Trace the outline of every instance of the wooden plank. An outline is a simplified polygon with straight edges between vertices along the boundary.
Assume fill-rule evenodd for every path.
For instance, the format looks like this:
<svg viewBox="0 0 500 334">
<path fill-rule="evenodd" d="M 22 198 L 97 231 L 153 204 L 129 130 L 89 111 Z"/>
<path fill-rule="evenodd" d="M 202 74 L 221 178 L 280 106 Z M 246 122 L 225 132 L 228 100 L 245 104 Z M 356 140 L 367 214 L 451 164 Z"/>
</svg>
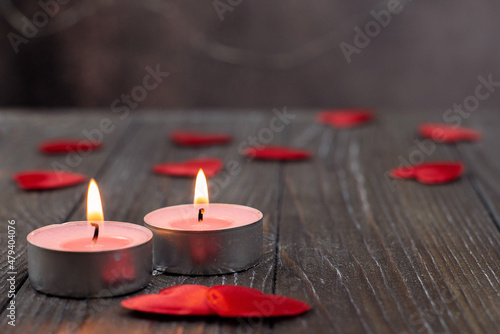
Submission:
<svg viewBox="0 0 500 334">
<path fill-rule="evenodd" d="M 7 245 L 7 222 L 15 219 L 16 237 L 16 285 L 17 289 L 27 279 L 26 235 L 34 229 L 49 224 L 64 222 L 75 208 L 75 204 L 80 202 L 86 189 L 85 184 L 54 191 L 26 191 L 19 189 L 11 179 L 12 174 L 29 169 L 53 169 L 52 163 L 56 162 L 67 167 L 72 171 L 81 173 L 91 177 L 95 175 L 109 157 L 115 146 L 127 127 L 128 120 L 123 121 L 109 116 L 116 128 L 112 131 L 103 135 L 104 145 L 101 150 L 93 152 L 79 161 L 76 156 L 71 156 L 69 161 L 67 155 L 44 155 L 37 152 L 37 146 L 42 140 L 58 137 L 67 137 L 85 138 L 81 131 L 85 130 L 92 131 L 99 128 L 99 124 L 105 115 L 93 113 L 88 113 L 82 120 L 82 114 L 73 112 L 65 114 L 48 112 L 40 113 L 15 113 L 3 112 L 0 116 L 1 137 L 0 142 L 1 169 L 0 180 L 1 189 L 0 198 L 2 205 L 0 209 L 0 219 L 3 227 L 0 232 L 0 244 Z M 0 249 L 0 305 L 3 309 L 8 301 L 7 292 L 9 288 L 6 282 L 8 270 L 7 246 Z"/>
<path fill-rule="evenodd" d="M 111 219 L 141 224 L 145 213 L 163 206 L 192 202 L 193 180 L 173 178 L 155 175 L 149 171 L 152 164 L 170 160 L 180 160 L 208 154 L 220 157 L 226 161 L 235 160 L 241 164 L 241 173 L 230 178 L 228 185 L 213 200 L 254 206 L 264 212 L 265 240 L 264 255 L 259 265 L 247 271 L 230 275 L 196 277 L 162 274 L 154 276 L 151 286 L 136 294 L 156 293 L 159 289 L 174 285 L 191 283 L 204 285 L 235 284 L 254 287 L 270 293 L 273 285 L 275 257 L 275 233 L 278 210 L 280 182 L 280 164 L 251 163 L 239 154 L 237 148 L 247 135 L 256 133 L 268 124 L 270 116 L 261 114 L 241 114 L 233 116 L 225 113 L 212 114 L 197 123 L 197 113 L 147 116 L 133 122 L 125 140 L 116 150 L 112 161 L 99 175 L 98 181 L 101 188 L 106 216 Z M 49 333 L 83 332 L 104 333 L 125 331 L 142 333 L 161 331 L 207 332 L 236 331 L 242 328 L 249 328 L 258 332 L 268 332 L 269 323 L 258 326 L 243 320 L 228 321 L 140 316 L 122 309 L 119 305 L 121 300 L 130 296 L 88 300 L 73 300 L 45 296 L 34 291 L 28 281 L 20 290 L 17 298 L 24 301 L 18 308 L 19 319 L 31 319 L 20 322 L 16 330 Z M 166 133 L 174 128 L 204 129 L 208 131 L 229 131 L 235 133 L 236 139 L 230 146 L 217 146 L 206 149 L 188 149 L 175 146 L 166 139 Z M 83 218 L 83 202 L 70 218 L 75 220 Z"/>
<path fill-rule="evenodd" d="M 274 333 L 324 332 L 328 328 L 330 332 L 383 333 L 461 332 L 496 333 L 500 331 L 500 279 L 500 235 L 477 195 L 469 179 L 465 178 L 450 184 L 429 186 L 406 180 L 388 181 L 383 175 L 400 163 L 399 156 L 409 160 L 410 153 L 416 158 L 415 130 L 418 123 L 433 117 L 422 114 L 413 116 L 383 115 L 373 124 L 349 131 L 336 131 L 319 127 L 311 122 L 311 117 L 305 117 L 303 123 L 292 129 L 292 133 L 299 137 L 308 132 L 318 134 L 302 144 L 317 153 L 315 159 L 309 163 L 288 164 L 285 169 L 285 185 L 279 232 L 279 256 L 276 292 L 308 301 L 313 305 L 313 310 L 305 316 L 274 323 Z M 453 159 L 455 155 L 450 146 L 440 145 L 425 160 Z"/>
<path fill-rule="evenodd" d="M 98 177 L 107 218 L 141 224 L 147 212 L 163 206 L 191 202 L 193 181 L 154 175 L 149 170 L 152 164 L 169 160 L 181 160 L 201 155 L 212 155 L 241 163 L 242 172 L 229 178 L 228 184 L 212 200 L 251 205 L 265 213 L 265 254 L 261 263 L 251 270 L 237 274 L 206 277 L 192 277 L 161 274 L 154 276 L 151 286 L 137 294 L 156 292 L 161 288 L 183 283 L 244 285 L 297 298 L 311 303 L 314 309 L 302 317 L 261 321 L 178 318 L 137 315 L 121 308 L 118 303 L 126 297 L 84 300 L 49 297 L 35 292 L 27 280 L 18 291 L 18 328 L 2 325 L 2 332 L 64 333 L 83 332 L 230 332 L 394 332 L 401 333 L 442 332 L 474 332 L 497 333 L 500 328 L 500 301 L 499 282 L 500 234 L 474 180 L 481 173 L 468 163 L 469 175 L 449 185 L 427 186 L 410 181 L 388 181 L 383 175 L 399 163 L 400 157 L 418 156 L 415 146 L 415 126 L 422 120 L 439 120 L 439 114 L 406 116 L 384 115 L 373 125 L 348 131 L 337 131 L 315 124 L 311 115 L 305 115 L 281 132 L 273 134 L 275 141 L 312 149 L 316 155 L 312 161 L 285 164 L 248 161 L 237 153 L 239 144 L 269 126 L 270 114 L 255 113 L 250 114 L 179 112 L 138 115 L 121 134 L 109 138 L 117 144 L 84 160 L 80 171 Z M 40 194 L 18 193 L 9 178 L 15 168 L 42 167 L 53 159 L 36 155 L 22 161 L 13 153 L 15 148 L 23 147 L 21 154 L 28 155 L 39 140 L 54 131 L 43 127 L 48 124 L 60 124 L 60 116 L 29 117 L 26 131 L 14 131 L 18 123 L 18 115 L 0 115 L 0 129 L 10 140 L 0 140 L 2 186 L 10 191 L 1 194 L 0 218 L 4 220 L 13 218 L 22 223 L 22 234 L 44 224 L 84 218 L 83 187 Z M 236 139 L 231 145 L 199 149 L 186 149 L 172 145 L 164 136 L 173 128 L 234 132 Z M 465 151 L 440 144 L 427 160 L 456 158 Z M 484 172 L 494 180 L 495 160 L 485 154 L 492 149 L 493 140 L 478 153 L 488 165 Z M 65 123 L 66 134 L 77 132 L 87 124 L 73 117 L 73 125 Z M 22 253 L 17 261 L 26 273 L 26 255 Z M 104 116 L 98 115 L 86 121 L 91 123 Z M 496 120 L 493 116 L 483 121 L 489 124 Z M 497 190 L 488 177 L 488 185 Z"/>
<path fill-rule="evenodd" d="M 459 143 L 456 147 L 458 153 L 457 156 L 466 162 L 470 172 L 471 181 L 481 198 L 483 203 L 487 208 L 489 213 L 500 230 L 500 180 L 498 171 L 500 170 L 500 155 L 498 152 L 498 126 L 500 123 L 500 117 L 496 111 L 481 111 L 471 115 L 469 119 L 463 119 L 464 125 L 481 131 L 483 135 L 481 141 L 473 143 Z"/>
</svg>

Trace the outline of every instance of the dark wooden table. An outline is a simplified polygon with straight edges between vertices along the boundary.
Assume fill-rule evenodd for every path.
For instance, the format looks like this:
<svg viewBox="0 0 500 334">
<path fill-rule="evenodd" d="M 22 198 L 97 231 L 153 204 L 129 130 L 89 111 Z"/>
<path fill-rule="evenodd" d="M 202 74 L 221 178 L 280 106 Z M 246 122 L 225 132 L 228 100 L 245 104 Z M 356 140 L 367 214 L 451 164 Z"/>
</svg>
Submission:
<svg viewBox="0 0 500 334">
<path fill-rule="evenodd" d="M 296 118 L 285 126 L 271 120 L 276 115 L 269 111 L 200 112 L 190 111 L 141 113 L 124 117 L 104 111 L 70 110 L 64 112 L 4 111 L 0 114 L 0 175 L 1 333 L 251 333 L 496 333 L 500 332 L 500 193 L 499 114 L 487 112 L 478 113 L 463 122 L 485 133 L 482 142 L 453 145 L 423 146 L 415 133 L 420 121 L 442 121 L 443 112 L 404 114 L 380 112 L 375 122 L 356 129 L 340 131 L 314 123 L 314 113 L 288 110 Z M 217 190 L 210 200 L 254 206 L 264 212 L 264 255 L 259 265 L 247 271 L 228 275 L 197 277 L 156 274 L 149 287 L 136 294 L 156 293 L 159 289 L 180 284 L 196 283 L 208 286 L 223 284 L 250 286 L 268 293 L 282 294 L 308 302 L 314 307 L 309 313 L 295 318 L 267 320 L 230 320 L 139 315 L 122 308 L 119 302 L 127 297 L 80 300 L 52 297 L 36 292 L 30 284 L 27 273 L 26 234 L 44 225 L 84 219 L 86 184 L 52 191 L 22 191 L 10 178 L 13 173 L 28 169 L 53 167 L 54 162 L 70 166 L 72 170 L 97 179 L 102 195 L 107 219 L 142 224 L 145 213 L 164 206 L 187 203 L 192 200 L 193 180 L 154 175 L 150 170 L 154 163 L 187 159 L 207 155 L 236 161 L 242 169 L 232 175 L 220 174 L 211 181 Z M 422 160 L 463 160 L 467 167 L 465 176 L 451 184 L 430 186 L 411 181 L 389 179 L 386 173 L 404 160 Z M 104 148 L 81 158 L 68 156 L 46 156 L 37 152 L 38 142 L 53 137 L 82 137 L 82 130 L 96 133 L 103 118 L 109 118 L 113 129 L 103 134 Z M 249 143 L 248 136 L 255 136 L 259 143 L 271 142 L 310 149 L 314 154 L 313 160 L 291 163 L 249 161 L 237 151 Z M 233 144 L 199 149 L 177 147 L 166 138 L 172 129 L 184 129 L 231 132 L 236 136 Z M 7 223 L 15 219 L 16 237 L 16 327 L 8 325 L 8 292 Z"/>
</svg>

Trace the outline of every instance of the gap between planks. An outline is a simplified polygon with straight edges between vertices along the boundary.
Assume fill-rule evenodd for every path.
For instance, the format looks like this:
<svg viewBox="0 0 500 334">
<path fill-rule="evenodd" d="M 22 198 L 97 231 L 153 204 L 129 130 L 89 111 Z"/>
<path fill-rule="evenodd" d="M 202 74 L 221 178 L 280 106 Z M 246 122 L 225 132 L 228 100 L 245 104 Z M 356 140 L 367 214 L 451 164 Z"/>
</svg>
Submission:
<svg viewBox="0 0 500 334">
<path fill-rule="evenodd" d="M 500 222 L 497 217 L 494 209 L 487 197 L 481 190 L 479 184 L 475 178 L 470 173 L 466 173 L 465 177 L 469 182 L 473 188 L 480 202 L 485 209 L 488 215 L 493 222 L 498 231 L 500 232 Z M 451 150 L 454 156 L 460 161 L 468 161 L 460 152 L 455 144 Z"/>
</svg>

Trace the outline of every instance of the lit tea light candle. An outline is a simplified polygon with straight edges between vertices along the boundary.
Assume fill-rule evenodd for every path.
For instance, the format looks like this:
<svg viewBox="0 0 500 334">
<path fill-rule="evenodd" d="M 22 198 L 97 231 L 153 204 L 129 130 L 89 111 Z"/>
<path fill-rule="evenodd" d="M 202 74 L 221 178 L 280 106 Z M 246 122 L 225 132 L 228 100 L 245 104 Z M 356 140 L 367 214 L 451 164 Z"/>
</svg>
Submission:
<svg viewBox="0 0 500 334">
<path fill-rule="evenodd" d="M 81 298 L 88 297 L 102 297 L 119 295 L 136 291 L 146 286 L 151 281 L 152 263 L 152 234 L 150 230 L 138 225 L 120 222 L 104 221 L 101 201 L 97 185 L 93 179 L 90 184 L 87 199 L 87 221 L 75 222 L 46 226 L 33 231 L 27 236 L 28 244 L 28 269 L 30 280 L 34 288 L 41 292 L 58 296 Z"/>
<path fill-rule="evenodd" d="M 196 179 L 194 202 L 191 204 L 174 206 L 158 209 L 144 216 L 145 224 L 153 233 L 153 264 L 156 269 L 172 273 L 194 275 L 206 275 L 230 273 L 247 269 L 258 263 L 262 252 L 263 232 L 262 213 L 254 208 L 238 205 L 209 203 L 207 181 L 201 169 Z"/>
</svg>

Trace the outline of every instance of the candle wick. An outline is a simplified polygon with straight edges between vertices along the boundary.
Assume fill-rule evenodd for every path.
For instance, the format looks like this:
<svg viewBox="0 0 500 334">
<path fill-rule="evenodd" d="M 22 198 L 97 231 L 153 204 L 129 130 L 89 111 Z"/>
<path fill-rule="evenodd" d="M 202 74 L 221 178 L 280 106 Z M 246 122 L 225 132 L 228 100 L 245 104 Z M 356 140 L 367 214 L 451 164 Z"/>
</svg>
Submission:
<svg viewBox="0 0 500 334">
<path fill-rule="evenodd" d="M 94 234 L 92 240 L 92 244 L 94 245 L 97 241 L 99 233 L 99 224 L 94 222 L 92 222 L 89 224 L 95 227 Z"/>
<path fill-rule="evenodd" d="M 199 208 L 198 218 L 198 222 L 202 222 L 203 220 L 203 215 L 205 210 L 202 207 L 200 210 Z"/>
</svg>

